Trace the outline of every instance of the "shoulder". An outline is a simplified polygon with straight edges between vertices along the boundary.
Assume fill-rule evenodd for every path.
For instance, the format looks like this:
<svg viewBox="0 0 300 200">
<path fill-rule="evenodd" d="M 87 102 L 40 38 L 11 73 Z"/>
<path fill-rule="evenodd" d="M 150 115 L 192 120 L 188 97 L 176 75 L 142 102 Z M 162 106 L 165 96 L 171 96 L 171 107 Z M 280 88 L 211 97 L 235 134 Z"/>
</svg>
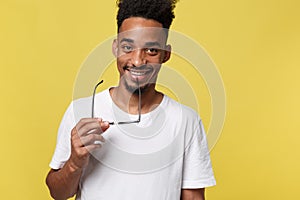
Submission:
<svg viewBox="0 0 300 200">
<path fill-rule="evenodd" d="M 79 98 L 78 99 L 74 99 L 71 103 L 73 105 L 83 106 L 86 105 L 91 105 L 92 103 L 92 94 L 91 96 Z M 107 90 L 104 90 L 100 92 L 95 94 L 95 100 L 107 100 L 108 97 L 109 99 L 109 89 L 105 89 Z"/>
<path fill-rule="evenodd" d="M 200 120 L 200 116 L 199 115 L 195 110 L 188 106 L 178 102 L 178 101 L 175 100 L 166 95 L 164 95 L 164 103 L 165 105 L 168 109 L 168 111 L 176 111 L 179 115 L 179 113 L 184 117 L 182 118 L 193 119 Z"/>
<path fill-rule="evenodd" d="M 77 121 L 82 118 L 91 117 L 92 111 L 92 103 L 93 99 L 92 96 L 87 96 L 89 97 L 85 97 L 73 100 L 69 106 L 68 110 L 70 114 L 73 114 L 76 121 Z M 108 102 L 109 100 L 109 89 L 107 89 L 105 90 L 100 92 L 95 95 L 95 99 L 94 102 L 95 106 L 98 106 L 100 104 L 99 101 L 104 102 Z"/>
</svg>

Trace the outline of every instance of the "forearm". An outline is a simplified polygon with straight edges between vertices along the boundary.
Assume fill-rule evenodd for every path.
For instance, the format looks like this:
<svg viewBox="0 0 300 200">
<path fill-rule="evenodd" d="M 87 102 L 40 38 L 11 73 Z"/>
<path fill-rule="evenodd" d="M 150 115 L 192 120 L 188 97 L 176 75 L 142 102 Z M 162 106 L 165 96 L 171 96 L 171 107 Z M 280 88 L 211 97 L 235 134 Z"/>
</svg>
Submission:
<svg viewBox="0 0 300 200">
<path fill-rule="evenodd" d="M 82 169 L 77 169 L 70 164 L 70 162 L 66 162 L 66 163 L 62 169 L 55 171 L 57 170 L 51 170 L 48 174 L 46 179 L 46 183 L 50 191 L 52 197 L 56 200 L 64 200 L 69 198 L 75 195 L 78 189 L 78 187 L 80 179 L 82 173 Z"/>
<path fill-rule="evenodd" d="M 65 164 L 60 170 L 55 170 L 51 169 L 46 178 L 46 183 L 50 191 L 52 197 L 56 200 L 64 200 L 73 196 L 77 193 L 81 176 L 83 169 L 87 166 L 89 162 L 90 152 L 101 147 L 101 144 L 95 144 L 95 141 L 105 141 L 101 134 L 109 128 L 109 124 L 105 122 L 102 122 L 102 119 L 96 118 L 82 118 L 71 131 L 71 154 L 69 160 Z"/>
<path fill-rule="evenodd" d="M 205 200 L 205 188 L 202 188 L 198 189 L 182 189 L 181 194 L 181 200 Z"/>
</svg>

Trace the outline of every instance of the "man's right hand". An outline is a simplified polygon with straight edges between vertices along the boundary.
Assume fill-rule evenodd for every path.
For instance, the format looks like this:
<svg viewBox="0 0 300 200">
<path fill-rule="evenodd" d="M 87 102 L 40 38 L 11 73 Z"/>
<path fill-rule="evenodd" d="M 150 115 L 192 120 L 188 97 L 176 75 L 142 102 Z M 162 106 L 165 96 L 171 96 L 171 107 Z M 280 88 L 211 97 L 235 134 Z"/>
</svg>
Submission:
<svg viewBox="0 0 300 200">
<path fill-rule="evenodd" d="M 89 161 L 90 153 L 96 149 L 101 147 L 101 142 L 106 142 L 101 134 L 109 128 L 108 122 L 104 122 L 101 118 L 82 118 L 77 124 L 71 131 L 71 155 L 69 161 L 70 166 L 75 170 L 82 169 L 87 165 Z"/>
<path fill-rule="evenodd" d="M 107 122 L 103 122 L 102 119 L 94 118 L 84 118 L 79 121 L 76 126 L 72 129 L 71 134 L 71 155 L 69 159 L 61 169 L 57 170 L 51 169 L 48 174 L 46 179 L 46 183 L 48 186 L 52 197 L 57 200 L 70 198 L 77 192 L 80 179 L 83 169 L 89 162 L 90 153 L 96 149 L 101 147 L 99 141 L 104 142 L 104 138 L 101 134 L 109 128 L 109 124 Z"/>
</svg>

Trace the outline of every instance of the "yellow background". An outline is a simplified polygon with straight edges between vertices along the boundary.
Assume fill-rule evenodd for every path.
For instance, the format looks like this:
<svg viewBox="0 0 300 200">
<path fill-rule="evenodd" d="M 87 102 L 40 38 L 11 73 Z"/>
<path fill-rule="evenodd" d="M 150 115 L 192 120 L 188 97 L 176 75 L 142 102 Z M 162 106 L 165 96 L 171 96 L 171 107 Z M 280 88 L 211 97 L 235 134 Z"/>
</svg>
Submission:
<svg viewBox="0 0 300 200">
<path fill-rule="evenodd" d="M 227 116 L 222 134 L 211 154 L 218 186 L 207 189 L 207 199 L 234 200 L 293 200 L 300 199 L 299 189 L 300 171 L 300 130 L 299 126 L 300 100 L 300 58 L 300 26 L 300 0 L 239 0 L 217 1 L 181 0 L 176 7 L 176 18 L 172 28 L 191 36 L 206 49 L 217 65 L 223 78 L 227 96 Z M 55 147 L 57 129 L 61 118 L 67 106 L 72 99 L 73 84 L 81 64 L 92 49 L 103 40 L 115 34 L 115 17 L 116 9 L 114 1 L 75 1 L 9 0 L 1 0 L 0 5 L 0 70 L 1 114 L 0 177 L 1 199 L 50 199 L 44 180 L 48 169 L 48 165 Z M 210 110 L 204 108 L 201 114 L 205 120 L 205 126 L 209 123 Z"/>
</svg>

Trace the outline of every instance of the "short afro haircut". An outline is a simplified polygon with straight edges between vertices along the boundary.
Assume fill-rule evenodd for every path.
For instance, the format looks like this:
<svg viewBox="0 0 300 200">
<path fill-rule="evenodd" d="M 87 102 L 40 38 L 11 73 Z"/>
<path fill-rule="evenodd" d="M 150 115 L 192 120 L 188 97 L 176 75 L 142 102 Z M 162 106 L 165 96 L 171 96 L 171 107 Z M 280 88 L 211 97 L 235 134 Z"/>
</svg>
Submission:
<svg viewBox="0 0 300 200">
<path fill-rule="evenodd" d="M 175 17 L 174 12 L 175 4 L 179 1 L 177 0 L 117 0 L 117 4 L 119 8 L 117 16 L 117 20 L 118 30 L 118 32 L 124 20 L 131 17 L 141 17 L 147 19 L 152 19 L 162 24 L 163 28 L 169 29 L 170 26 L 172 22 Z"/>
</svg>

